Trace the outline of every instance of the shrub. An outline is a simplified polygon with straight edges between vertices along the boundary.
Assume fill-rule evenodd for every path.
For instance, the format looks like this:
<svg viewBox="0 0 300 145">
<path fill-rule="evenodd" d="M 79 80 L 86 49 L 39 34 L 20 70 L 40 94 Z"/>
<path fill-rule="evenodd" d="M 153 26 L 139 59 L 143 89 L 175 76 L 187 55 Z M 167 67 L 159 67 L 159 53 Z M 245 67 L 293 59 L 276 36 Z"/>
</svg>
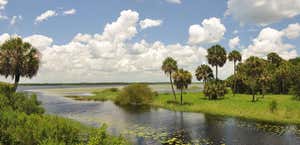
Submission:
<svg viewBox="0 0 300 145">
<path fill-rule="evenodd" d="M 269 108 L 272 113 L 276 111 L 277 109 L 278 104 L 277 101 L 273 100 L 272 100 L 269 105 Z"/>
<path fill-rule="evenodd" d="M 219 80 L 217 81 L 211 81 L 206 83 L 204 87 L 204 93 L 207 98 L 208 96 L 208 99 L 219 99 L 221 97 L 225 96 L 225 95 L 227 92 L 226 86 L 224 82 Z"/>
<path fill-rule="evenodd" d="M 120 90 L 117 88 L 109 88 L 108 90 L 111 92 L 118 92 Z"/>
<path fill-rule="evenodd" d="M 123 105 L 131 105 L 135 106 L 146 105 L 150 103 L 151 103 L 153 95 L 154 95 L 151 89 L 148 85 L 144 84 L 131 84 L 133 85 L 129 85 L 123 88 L 120 93 L 116 99 L 116 104 Z"/>
<path fill-rule="evenodd" d="M 14 91 L 14 89 L 13 85 L 12 85 L 8 83 L 0 82 L 0 94 L 4 94 L 3 95 L 8 97 L 11 96 Z"/>
<path fill-rule="evenodd" d="M 0 139 L 2 143 L 7 144 L 15 144 L 32 145 L 41 144 L 46 141 L 56 142 L 61 142 L 67 144 L 72 144 L 79 143 L 81 140 L 80 135 L 82 134 L 81 131 L 83 127 L 82 125 L 76 122 L 66 119 L 60 118 L 55 116 L 32 114 L 33 115 L 28 115 L 24 113 L 20 113 L 12 111 L 5 112 L 0 112 Z"/>
<path fill-rule="evenodd" d="M 122 137 L 113 137 L 106 132 L 107 127 L 108 126 L 104 125 L 99 128 L 93 131 L 90 136 L 87 145 L 125 145 L 130 144 Z"/>
<path fill-rule="evenodd" d="M 37 100 L 37 98 L 35 94 L 29 95 L 25 93 L 14 93 L 7 99 L 9 100 L 9 104 L 6 105 L 8 105 L 14 110 L 21 112 L 23 112 L 27 114 L 43 114 L 44 112 L 44 108 L 40 106 L 41 104 L 41 102 Z"/>
</svg>

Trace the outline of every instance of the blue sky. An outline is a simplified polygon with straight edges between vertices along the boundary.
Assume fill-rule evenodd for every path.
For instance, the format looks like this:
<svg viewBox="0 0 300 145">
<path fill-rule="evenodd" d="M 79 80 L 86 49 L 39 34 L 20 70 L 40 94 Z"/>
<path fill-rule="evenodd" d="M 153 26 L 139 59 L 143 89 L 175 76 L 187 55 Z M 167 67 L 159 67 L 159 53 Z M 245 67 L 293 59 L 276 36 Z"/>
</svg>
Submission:
<svg viewBox="0 0 300 145">
<path fill-rule="evenodd" d="M 73 38 L 79 33 L 91 35 L 104 33 L 106 25 L 117 21 L 122 11 L 129 10 L 138 13 L 138 19 L 135 25 L 137 32 L 131 37 L 119 44 L 130 46 L 143 40 L 150 44 L 148 50 L 136 56 L 131 56 L 125 59 L 120 56 L 130 55 L 128 53 L 120 54 L 119 62 L 111 60 L 113 64 L 118 63 L 126 66 L 130 66 L 127 76 L 119 78 L 123 81 L 142 81 L 149 73 L 153 76 L 154 80 L 161 80 L 160 78 L 164 74 L 160 74 L 158 65 L 150 65 L 146 68 L 138 68 L 139 62 L 131 61 L 137 57 L 144 57 L 150 55 L 151 50 L 156 41 L 163 43 L 163 47 L 173 47 L 167 45 L 174 45 L 179 44 L 183 47 L 196 47 L 192 48 L 184 49 L 188 55 L 188 49 L 195 51 L 201 51 L 217 43 L 222 44 L 229 52 L 233 49 L 244 50 L 245 56 L 248 54 L 256 54 L 261 57 L 265 55 L 267 51 L 274 51 L 287 58 L 298 56 L 300 49 L 300 39 L 298 36 L 299 26 L 296 24 L 300 22 L 300 5 L 298 0 L 288 0 L 284 4 L 279 0 L 231 0 L 227 1 L 215 0 L 173 0 L 181 3 L 175 3 L 170 0 L 80 0 L 73 1 L 66 0 L 9 0 L 2 10 L 0 10 L 0 15 L 7 17 L 6 19 L 0 19 L 0 35 L 6 33 L 10 35 L 16 34 L 24 38 L 36 35 L 47 37 L 53 41 L 45 48 L 39 48 L 46 56 L 43 62 L 45 69 L 43 67 L 37 78 L 31 81 L 38 82 L 51 81 L 55 82 L 62 79 L 50 79 L 56 77 L 52 74 L 59 74 L 63 71 L 46 74 L 51 68 L 45 68 L 51 65 L 51 58 L 49 52 L 53 50 L 55 46 L 60 47 L 71 45 Z M 222 38 L 213 42 L 193 43 L 189 43 L 190 35 L 189 30 L 192 25 L 197 25 L 201 27 L 204 19 L 208 19 L 216 17 L 225 28 L 225 33 L 220 35 Z M 139 22 L 147 18 L 154 20 L 159 20 L 163 22 L 158 26 L 145 29 L 138 28 Z M 98 73 L 94 73 L 88 78 L 84 78 L 88 81 L 116 81 L 113 79 L 117 74 L 103 74 L 108 79 L 95 79 Z M 38 23 L 34 23 L 38 16 L 48 10 L 55 11 L 56 15 Z M 270 30 L 265 32 L 265 35 L 272 35 L 267 38 L 261 36 L 258 43 L 254 43 L 253 39 L 257 38 L 261 31 L 269 27 L 279 32 L 276 38 L 275 32 Z M 190 65 L 187 69 L 193 71 L 193 67 L 205 62 L 205 54 L 202 54 L 199 59 L 195 60 L 195 64 Z M 235 37 L 239 37 L 240 41 L 234 48 L 229 48 L 229 40 Z M 63 15 L 63 12 L 71 9 L 77 10 L 75 14 L 69 15 Z M 76 72 L 78 68 L 70 68 L 72 75 L 84 73 L 83 72 Z M 270 46 L 270 49 L 263 52 L 258 51 L 263 46 Z M 75 82 L 82 81 L 76 79 L 68 78 L 64 82 Z M 13 16 L 18 16 L 15 24 L 10 24 L 11 20 Z M 287 37 L 288 33 L 297 32 L 292 39 Z M 75 53 L 79 49 L 74 48 L 70 53 L 74 53 L 72 55 L 82 55 Z M 174 53 L 174 57 L 180 62 L 182 58 Z M 287 29 L 290 24 L 295 24 L 295 25 L 294 29 Z M 108 70 L 121 73 L 122 71 L 109 68 Z M 120 52 L 113 52 L 120 46 L 116 46 L 111 52 L 115 54 Z M 94 71 L 102 71 L 107 69 L 106 68 L 101 69 L 91 69 Z M 223 70 L 227 73 L 223 77 L 230 75 L 231 71 Z M 274 43 L 264 39 L 272 39 L 274 34 Z M 79 63 L 86 61 L 91 61 L 81 59 L 76 62 Z M 185 58 L 181 63 L 192 61 Z M 162 58 L 153 58 L 152 60 L 161 61 Z M 138 77 L 134 75 L 137 72 L 142 75 Z M 72 61 L 65 65 L 74 65 Z M 269 5 L 274 5 L 277 7 L 269 8 Z M 213 29 L 208 31 L 214 35 Z M 292 12 L 288 14 L 283 13 L 287 11 Z M 47 75 L 47 79 L 40 79 Z M 290 51 L 295 49 L 297 53 Z M 101 61 L 100 56 L 96 60 Z M 131 48 L 124 48 L 126 51 Z M 272 48 L 277 46 L 282 48 Z M 83 69 L 90 69 L 92 68 L 80 68 Z M 94 49 L 88 47 L 85 49 Z M 103 59 L 109 62 L 109 59 Z"/>
</svg>

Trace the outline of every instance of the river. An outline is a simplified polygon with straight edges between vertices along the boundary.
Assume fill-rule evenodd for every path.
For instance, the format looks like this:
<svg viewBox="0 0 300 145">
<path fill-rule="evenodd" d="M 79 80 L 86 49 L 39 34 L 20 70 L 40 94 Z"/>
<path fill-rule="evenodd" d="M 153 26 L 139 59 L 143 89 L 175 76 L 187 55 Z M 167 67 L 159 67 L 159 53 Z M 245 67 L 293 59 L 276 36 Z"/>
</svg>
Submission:
<svg viewBox="0 0 300 145">
<path fill-rule="evenodd" d="M 101 85 L 93 86 L 83 85 L 81 86 L 20 86 L 18 91 L 32 92 L 37 94 L 38 98 L 42 103 L 48 114 L 53 114 L 65 117 L 79 121 L 85 124 L 97 127 L 104 123 L 108 125 L 110 133 L 116 135 L 121 134 L 137 145 L 152 144 L 158 144 L 167 138 L 171 138 L 176 135 L 193 144 L 214 144 L 219 145 L 223 144 L 230 145 L 300 145 L 300 126 L 289 125 L 289 126 L 242 120 L 237 118 L 213 116 L 201 113 L 197 113 L 177 112 L 159 108 L 122 108 L 109 101 L 103 102 L 97 102 L 77 101 L 63 97 L 67 95 L 90 95 L 90 91 L 101 88 L 118 87 L 122 86 L 106 85 Z M 168 85 L 152 85 L 153 89 L 163 93 L 168 89 Z"/>
</svg>

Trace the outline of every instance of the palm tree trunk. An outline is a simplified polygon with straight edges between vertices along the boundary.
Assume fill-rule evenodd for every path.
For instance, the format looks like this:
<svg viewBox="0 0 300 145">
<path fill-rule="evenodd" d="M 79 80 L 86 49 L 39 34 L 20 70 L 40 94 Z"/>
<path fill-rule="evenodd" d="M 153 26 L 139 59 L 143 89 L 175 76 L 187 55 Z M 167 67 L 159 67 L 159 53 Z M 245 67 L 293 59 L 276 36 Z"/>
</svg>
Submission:
<svg viewBox="0 0 300 145">
<path fill-rule="evenodd" d="M 172 78 L 172 74 L 171 71 L 169 75 L 170 77 L 170 81 L 173 94 L 175 100 L 176 102 L 176 95 L 173 84 Z"/>
<path fill-rule="evenodd" d="M 181 106 L 183 103 L 183 98 L 182 93 L 183 89 L 181 87 Z"/>
<path fill-rule="evenodd" d="M 216 64 L 216 80 L 218 80 L 218 66 Z"/>
<path fill-rule="evenodd" d="M 255 102 L 255 94 L 253 88 L 252 91 L 252 102 Z"/>
<path fill-rule="evenodd" d="M 14 91 L 16 92 L 20 78 L 20 75 L 18 74 L 15 75 L 14 86 Z"/>
<path fill-rule="evenodd" d="M 236 90 L 236 62 L 234 60 L 234 87 L 233 96 L 235 96 Z"/>
</svg>

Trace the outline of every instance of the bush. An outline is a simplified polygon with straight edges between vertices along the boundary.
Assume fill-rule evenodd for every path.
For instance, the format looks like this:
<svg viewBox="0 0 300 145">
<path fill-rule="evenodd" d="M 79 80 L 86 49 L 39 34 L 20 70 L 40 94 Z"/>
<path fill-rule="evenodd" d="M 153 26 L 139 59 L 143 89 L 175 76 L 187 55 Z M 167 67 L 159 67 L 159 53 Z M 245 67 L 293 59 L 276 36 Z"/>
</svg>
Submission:
<svg viewBox="0 0 300 145">
<path fill-rule="evenodd" d="M 108 126 L 104 125 L 98 129 L 94 130 L 90 136 L 87 145 L 125 145 L 130 144 L 122 137 L 113 137 L 106 132 L 107 127 Z"/>
<path fill-rule="evenodd" d="M 14 110 L 19 112 L 23 112 L 27 114 L 42 114 L 44 113 L 44 109 L 39 105 L 41 104 L 37 99 L 37 98 L 35 94 L 30 95 L 23 93 L 11 93 L 11 95 L 10 96 L 6 96 L 2 94 L 0 94 L 0 109 L 9 109 Z"/>
<path fill-rule="evenodd" d="M 225 96 L 225 95 L 227 92 L 226 86 L 224 82 L 219 80 L 217 81 L 211 81 L 206 83 L 204 87 L 204 93 L 207 98 L 208 96 L 208 99 L 214 99 L 212 100 L 219 99 L 221 97 Z"/>
<path fill-rule="evenodd" d="M 4 94 L 3 95 L 8 97 L 12 95 L 13 92 L 14 94 L 14 89 L 13 85 L 12 85 L 8 83 L 0 82 L 0 94 Z"/>
<path fill-rule="evenodd" d="M 273 100 L 272 100 L 269 105 L 269 108 L 272 113 L 276 111 L 277 109 L 278 104 L 277 101 Z"/>
<path fill-rule="evenodd" d="M 28 115 L 24 113 L 20 113 L 12 111 L 6 111 L 0 113 L 0 142 L 7 145 L 11 144 L 34 145 L 41 144 L 46 141 L 57 142 L 61 143 L 70 144 L 80 143 L 81 140 L 80 136 L 82 133 L 81 131 L 83 127 L 82 125 L 76 122 L 66 119 L 60 118 L 55 116 L 32 114 L 33 115 Z"/>
<path fill-rule="evenodd" d="M 146 105 L 150 103 L 151 103 L 154 94 L 149 86 L 145 84 L 131 84 L 133 85 L 129 85 L 123 88 L 120 93 L 116 99 L 116 104 L 123 105 L 131 105 L 135 106 Z"/>
<path fill-rule="evenodd" d="M 111 92 L 118 92 L 120 90 L 117 88 L 108 88 L 110 89 L 106 89 L 109 90 Z"/>
</svg>

